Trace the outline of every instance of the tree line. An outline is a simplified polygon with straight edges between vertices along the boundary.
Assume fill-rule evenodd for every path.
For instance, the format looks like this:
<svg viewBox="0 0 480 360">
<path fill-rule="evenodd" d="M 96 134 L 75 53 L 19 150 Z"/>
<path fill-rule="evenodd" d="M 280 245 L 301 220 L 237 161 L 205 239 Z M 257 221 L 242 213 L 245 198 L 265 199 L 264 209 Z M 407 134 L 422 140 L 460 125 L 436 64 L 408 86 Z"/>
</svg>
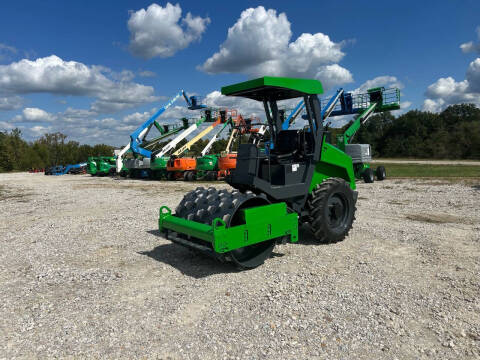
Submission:
<svg viewBox="0 0 480 360">
<path fill-rule="evenodd" d="M 472 104 L 451 105 L 440 113 L 433 113 L 414 110 L 394 118 L 391 113 L 380 113 L 373 116 L 361 127 L 353 139 L 353 143 L 370 143 L 374 157 L 399 158 L 467 159 L 480 159 L 480 109 Z M 341 129 L 335 129 L 334 133 L 343 132 L 351 122 Z"/>
<path fill-rule="evenodd" d="M 43 169 L 50 166 L 60 165 L 75 164 L 86 161 L 89 156 L 112 156 L 114 147 L 108 145 L 100 144 L 92 146 L 88 145 L 81 145 L 75 141 L 66 141 L 67 136 L 61 133 L 56 133 L 46 134 L 32 142 L 28 142 L 23 139 L 20 129 L 14 129 L 10 133 L 4 132 L 0 132 L 0 172 L 13 171 L 25 171 L 31 169 Z"/>
<path fill-rule="evenodd" d="M 362 126 L 354 137 L 353 142 L 371 144 L 374 157 L 403 158 L 463 159 L 480 159 L 480 109 L 472 104 L 452 105 L 440 113 L 433 113 L 414 110 L 397 117 L 388 112 L 374 115 Z M 0 132 L 0 171 L 23 171 L 33 168 L 44 168 L 50 166 L 72 164 L 86 161 L 89 156 L 112 156 L 114 147 L 106 144 L 90 145 L 81 145 L 75 141 L 66 141 L 67 136 L 61 133 L 46 134 L 31 143 L 23 140 L 21 130 L 15 129 L 10 132 Z M 199 140 L 187 154 L 191 156 L 198 156 L 209 140 Z M 219 139 L 213 145 L 210 153 L 219 153 L 225 150 L 227 139 Z M 335 135 L 346 130 L 350 123 L 339 129 L 329 129 L 332 133 L 332 141 L 335 142 Z M 177 147 L 182 146 L 187 140 L 183 140 Z"/>
</svg>

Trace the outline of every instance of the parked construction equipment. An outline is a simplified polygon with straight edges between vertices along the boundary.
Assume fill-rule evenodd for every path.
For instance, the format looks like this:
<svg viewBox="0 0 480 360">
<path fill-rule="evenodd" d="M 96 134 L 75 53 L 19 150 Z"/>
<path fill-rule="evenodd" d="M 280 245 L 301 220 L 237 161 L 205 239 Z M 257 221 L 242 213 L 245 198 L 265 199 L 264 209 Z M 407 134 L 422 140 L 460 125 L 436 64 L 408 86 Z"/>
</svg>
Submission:
<svg viewBox="0 0 480 360">
<path fill-rule="evenodd" d="M 167 163 L 167 178 L 170 180 L 182 179 L 187 181 L 196 180 L 196 158 L 190 157 L 180 157 L 183 153 L 187 151 L 197 142 L 212 131 L 216 127 L 221 124 L 225 124 L 227 121 L 227 112 L 223 110 L 218 111 L 216 118 L 215 122 L 212 117 L 212 110 L 210 109 L 205 110 L 205 122 L 211 122 L 211 124 L 201 131 L 184 145 L 174 152 Z"/>
<path fill-rule="evenodd" d="M 47 175 L 52 175 L 56 176 L 68 174 L 78 174 L 83 173 L 86 171 L 87 163 L 78 163 L 80 164 L 68 165 L 65 166 L 61 165 L 55 166 L 48 168 L 46 168 L 44 174 Z"/>
<path fill-rule="evenodd" d="M 88 157 L 87 162 L 87 173 L 92 174 L 90 175 L 95 176 L 97 173 L 97 165 L 98 157 Z"/>
<path fill-rule="evenodd" d="M 353 224 L 357 197 L 354 171 L 351 157 L 326 141 L 328 134 L 324 128 L 324 113 L 317 95 L 323 93 L 322 84 L 316 80 L 269 77 L 265 77 L 221 88 L 223 95 L 243 97 L 263 102 L 273 148 L 268 154 L 259 150 L 255 144 L 239 144 L 236 167 L 226 179 L 235 191 L 199 188 L 185 195 L 174 213 L 166 206 L 160 207 L 159 228 L 168 238 L 177 243 L 209 254 L 222 261 L 230 261 L 242 268 L 251 268 L 262 264 L 270 255 L 276 242 L 296 242 L 298 238 L 298 222 L 309 224 L 315 237 L 319 242 L 328 243 L 340 241 L 346 237 Z M 296 130 L 284 130 L 276 101 L 303 97 L 309 128 Z"/>
<path fill-rule="evenodd" d="M 370 165 L 372 157 L 371 148 L 369 144 L 350 144 L 351 140 L 362 125 L 366 123 L 371 116 L 376 113 L 400 109 L 400 93 L 399 89 L 386 89 L 383 87 L 368 89 L 366 94 L 352 94 L 350 93 L 342 94 L 340 104 L 332 113 L 334 116 L 355 113 L 359 114 L 356 118 L 343 134 L 337 135 L 337 147 L 352 157 L 354 168 L 355 178 L 362 179 L 367 183 L 373 183 L 375 175 L 379 181 L 386 179 L 386 169 L 382 166 L 377 167 L 374 172 Z"/>
<path fill-rule="evenodd" d="M 116 157 L 101 156 L 103 157 L 97 157 L 97 173 L 95 173 L 99 176 L 115 175 L 116 171 Z"/>
<path fill-rule="evenodd" d="M 154 155 L 155 147 L 161 140 L 185 130 L 188 126 L 188 121 L 184 120 L 182 125 L 160 125 L 156 120 L 159 116 L 165 112 L 179 97 L 183 96 L 189 109 L 194 110 L 205 108 L 205 105 L 198 104 L 196 96 L 188 97 L 182 89 L 178 94 L 173 97 L 170 101 L 161 108 L 151 117 L 137 128 L 130 136 L 130 142 L 118 153 L 116 161 L 116 169 L 117 173 L 121 172 L 124 165 L 132 177 L 145 177 L 151 175 L 150 165 Z M 160 132 L 160 136 L 147 141 L 147 135 L 154 126 Z M 125 154 L 130 151 L 134 159 L 124 159 Z"/>
<path fill-rule="evenodd" d="M 217 180 L 219 175 L 218 160 L 219 154 L 208 154 L 212 147 L 214 143 L 227 126 L 233 126 L 233 124 L 244 118 L 238 114 L 234 120 L 231 115 L 221 128 L 210 140 L 201 152 L 201 156 L 196 158 L 196 162 L 195 175 L 196 179 L 211 181 Z"/>
</svg>

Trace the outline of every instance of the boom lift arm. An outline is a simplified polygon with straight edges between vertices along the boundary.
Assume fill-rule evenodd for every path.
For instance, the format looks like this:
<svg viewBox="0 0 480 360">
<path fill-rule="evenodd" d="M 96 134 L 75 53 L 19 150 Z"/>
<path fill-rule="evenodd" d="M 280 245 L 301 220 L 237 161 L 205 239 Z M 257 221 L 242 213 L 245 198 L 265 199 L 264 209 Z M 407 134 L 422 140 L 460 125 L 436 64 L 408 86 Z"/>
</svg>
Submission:
<svg viewBox="0 0 480 360">
<path fill-rule="evenodd" d="M 147 150 L 141 148 L 140 145 L 143 141 L 147 135 L 155 121 L 163 112 L 173 105 L 174 102 L 182 95 L 186 98 L 185 92 L 182 90 L 174 96 L 170 101 L 161 108 L 149 119 L 145 122 L 130 135 L 130 143 L 121 150 L 117 156 L 116 163 L 116 167 L 117 173 L 121 173 L 120 172 L 123 166 L 123 156 L 130 148 L 133 152 L 147 157 L 151 155 L 151 152 Z M 157 128 L 158 124 L 155 125 Z"/>
<path fill-rule="evenodd" d="M 383 87 L 378 87 L 376 88 L 368 89 L 366 94 L 355 94 L 347 93 L 340 97 L 341 109 L 335 109 L 331 112 L 332 116 L 352 114 L 358 113 L 359 115 L 344 133 L 337 136 L 337 147 L 343 151 L 345 151 L 346 145 L 348 144 L 359 129 L 373 114 L 393 110 L 398 110 L 400 107 L 400 90 L 396 88 L 387 90 Z"/>
<path fill-rule="evenodd" d="M 225 123 L 221 129 L 215 134 L 202 151 L 201 154 L 201 156 L 205 156 L 210 150 L 214 143 L 218 137 L 229 124 L 232 125 L 233 123 L 231 118 L 229 118 Z"/>
<path fill-rule="evenodd" d="M 208 116 L 204 116 L 189 127 L 172 140 L 166 145 L 156 154 L 154 156 L 155 158 L 159 158 L 163 156 L 176 147 L 178 143 L 197 129 L 203 122 L 207 121 Z"/>
<path fill-rule="evenodd" d="M 173 105 L 174 102 L 181 96 L 183 96 L 187 104 L 188 109 L 193 110 L 204 109 L 206 106 L 198 103 L 198 100 L 196 96 L 192 96 L 188 97 L 184 90 L 181 90 L 165 105 L 161 108 L 149 119 L 137 128 L 130 136 L 130 143 L 122 149 L 117 156 L 116 167 L 117 172 L 121 171 L 123 164 L 123 156 L 130 148 L 135 155 L 140 155 L 146 157 L 150 157 L 153 152 L 143 147 L 148 147 L 157 143 L 162 139 L 179 132 L 189 126 L 184 122 L 183 127 L 173 129 L 169 132 L 166 128 L 158 124 L 156 120 L 163 112 Z M 159 130 L 161 136 L 146 143 L 144 141 L 153 125 Z"/>
<path fill-rule="evenodd" d="M 183 124 L 179 125 L 178 124 L 170 125 L 160 125 L 158 129 L 161 129 L 161 135 L 156 138 L 146 141 L 142 142 L 142 147 L 147 150 L 152 151 L 159 142 L 164 139 L 171 136 L 176 134 L 185 129 L 188 128 L 188 119 L 182 118 Z"/>
<path fill-rule="evenodd" d="M 350 141 L 363 124 L 373 115 L 374 111 L 377 106 L 377 103 L 372 103 L 368 108 L 361 113 L 347 129 L 344 133 L 337 136 L 337 147 L 343 151 L 345 151 L 345 147 Z"/>
<path fill-rule="evenodd" d="M 220 111 L 220 113 L 216 121 L 212 123 L 212 124 L 195 136 L 189 141 L 179 149 L 172 154 L 172 155 L 177 156 L 181 155 L 183 153 L 188 150 L 197 142 L 203 137 L 209 133 L 218 125 L 225 122 L 225 112 Z"/>
</svg>

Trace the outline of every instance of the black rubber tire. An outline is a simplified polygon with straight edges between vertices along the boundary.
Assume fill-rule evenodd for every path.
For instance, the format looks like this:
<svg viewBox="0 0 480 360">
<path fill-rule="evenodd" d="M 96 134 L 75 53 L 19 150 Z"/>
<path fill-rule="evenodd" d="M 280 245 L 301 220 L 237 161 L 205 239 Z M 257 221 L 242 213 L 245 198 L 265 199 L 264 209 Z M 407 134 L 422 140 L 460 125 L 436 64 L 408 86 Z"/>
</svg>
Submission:
<svg viewBox="0 0 480 360">
<path fill-rule="evenodd" d="M 307 208 L 309 212 L 309 221 L 311 229 L 316 239 L 321 243 L 335 243 L 344 240 L 352 227 L 355 217 L 356 206 L 354 194 L 349 185 L 345 180 L 338 178 L 330 178 L 319 184 L 318 183 L 309 196 L 307 203 Z"/>
<path fill-rule="evenodd" d="M 376 174 L 377 180 L 381 181 L 385 179 L 386 179 L 386 172 L 385 167 L 381 166 L 380 166 L 378 167 L 377 167 L 375 172 Z"/>
<path fill-rule="evenodd" d="M 374 173 L 372 169 L 370 168 L 366 168 L 362 173 L 362 177 L 365 183 L 373 183 L 374 181 Z"/>
<path fill-rule="evenodd" d="M 212 181 L 216 181 L 218 178 L 218 173 L 215 171 L 210 171 L 210 176 L 209 180 Z"/>
<path fill-rule="evenodd" d="M 187 180 L 190 181 L 195 181 L 196 179 L 196 175 L 194 171 L 189 171 L 187 176 Z"/>
<path fill-rule="evenodd" d="M 185 171 L 183 174 L 183 179 L 184 181 L 188 181 L 190 180 L 189 177 L 190 172 L 189 171 Z"/>
<path fill-rule="evenodd" d="M 204 179 L 207 181 L 213 181 L 215 180 L 214 175 L 212 171 L 207 171 L 205 174 Z"/>
<path fill-rule="evenodd" d="M 167 180 L 171 181 L 175 180 L 175 176 L 174 172 L 167 172 Z"/>
<path fill-rule="evenodd" d="M 243 222 L 239 216 L 239 210 L 243 208 L 269 204 L 268 200 L 262 196 L 257 196 L 251 192 L 243 194 L 236 190 L 230 191 L 225 189 L 219 190 L 212 187 L 207 188 L 199 187 L 197 189 L 187 193 L 177 207 L 175 215 L 182 218 L 210 225 L 215 218 L 219 218 L 226 222 L 227 227 L 239 225 Z M 229 261 L 235 264 L 239 269 L 251 269 L 263 264 L 266 259 L 269 258 L 274 248 L 276 241 L 275 239 L 238 249 L 234 250 L 227 253 L 219 258 L 224 261 Z"/>
</svg>

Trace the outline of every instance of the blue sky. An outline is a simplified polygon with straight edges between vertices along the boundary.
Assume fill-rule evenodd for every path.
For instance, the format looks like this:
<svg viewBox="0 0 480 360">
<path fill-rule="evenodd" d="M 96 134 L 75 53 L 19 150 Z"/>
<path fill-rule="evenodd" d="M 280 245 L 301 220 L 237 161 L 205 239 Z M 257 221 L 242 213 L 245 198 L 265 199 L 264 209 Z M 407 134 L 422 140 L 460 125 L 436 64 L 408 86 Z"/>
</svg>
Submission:
<svg viewBox="0 0 480 360">
<path fill-rule="evenodd" d="M 0 14 L 0 132 L 19 126 L 27 138 L 34 139 L 45 132 L 62 131 L 72 140 L 90 143 L 104 142 L 119 145 L 128 142 L 128 135 L 157 108 L 180 89 L 206 96 L 210 104 L 216 106 L 235 106 L 248 115 L 259 110 L 254 104 L 222 98 L 217 92 L 221 86 L 261 75 L 273 75 L 319 78 L 331 92 L 339 87 L 351 90 L 380 85 L 401 87 L 405 107 L 400 111 L 415 109 L 440 111 L 450 104 L 465 102 L 480 103 L 480 1 L 420 1 L 382 2 L 345 1 L 341 2 L 307 1 L 183 1 L 176 3 L 141 1 L 18 1 L 3 2 Z M 171 121 L 186 114 L 184 105 L 178 101 L 176 106 L 164 116 Z"/>
</svg>

